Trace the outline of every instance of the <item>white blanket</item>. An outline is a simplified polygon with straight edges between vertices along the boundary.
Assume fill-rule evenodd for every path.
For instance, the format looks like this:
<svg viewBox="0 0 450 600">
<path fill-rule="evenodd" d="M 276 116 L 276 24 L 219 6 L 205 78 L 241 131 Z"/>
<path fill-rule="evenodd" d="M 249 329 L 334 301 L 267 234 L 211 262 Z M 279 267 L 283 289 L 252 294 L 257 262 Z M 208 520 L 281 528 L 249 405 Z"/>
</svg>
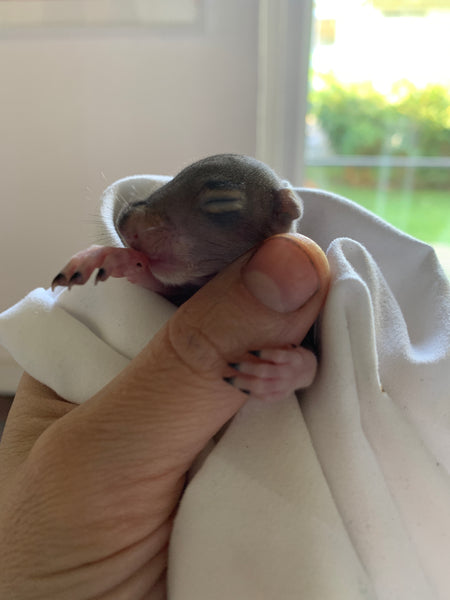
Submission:
<svg viewBox="0 0 450 600">
<path fill-rule="evenodd" d="M 332 272 L 332 287 L 320 322 L 321 356 L 317 379 L 310 389 L 274 405 L 248 401 L 213 449 L 201 458 L 182 500 L 172 536 L 169 564 L 169 596 L 171 600 L 350 600 L 354 599 L 403 600 L 449 599 L 450 588 L 450 288 L 431 248 L 402 234 L 345 199 L 318 191 L 299 190 L 306 207 L 300 230 L 326 249 Z M 58 293 L 38 289 L 0 316 L 0 341 L 26 370 L 70 401 L 81 402 L 95 393 L 134 356 L 175 309 L 161 297 L 117 279 L 95 286 L 89 285 Z M 106 200 L 119 194 L 142 198 L 166 179 L 147 176 L 122 180 L 107 190 Z M 105 202 L 106 219 L 113 204 Z"/>
</svg>

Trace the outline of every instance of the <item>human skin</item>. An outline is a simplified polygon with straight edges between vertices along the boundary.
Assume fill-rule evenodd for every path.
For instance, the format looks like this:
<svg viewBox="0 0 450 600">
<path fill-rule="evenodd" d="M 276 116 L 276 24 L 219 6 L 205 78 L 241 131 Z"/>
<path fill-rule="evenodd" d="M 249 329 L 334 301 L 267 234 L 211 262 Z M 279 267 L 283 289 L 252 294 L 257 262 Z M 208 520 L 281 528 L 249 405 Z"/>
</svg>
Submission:
<svg viewBox="0 0 450 600">
<path fill-rule="evenodd" d="M 287 234 L 271 238 L 230 265 L 185 303 L 133 361 L 109 385 L 78 407 L 61 400 L 52 390 L 24 374 L 8 419 L 0 449 L 0 597 L 15 600 L 62 598 L 69 600 L 165 599 L 167 554 L 172 524 L 184 485 L 185 476 L 198 453 L 221 427 L 239 410 L 248 397 L 225 381 L 230 363 L 247 351 L 299 343 L 315 321 L 326 297 L 329 280 L 328 264 L 322 251 L 306 237 Z"/>
</svg>

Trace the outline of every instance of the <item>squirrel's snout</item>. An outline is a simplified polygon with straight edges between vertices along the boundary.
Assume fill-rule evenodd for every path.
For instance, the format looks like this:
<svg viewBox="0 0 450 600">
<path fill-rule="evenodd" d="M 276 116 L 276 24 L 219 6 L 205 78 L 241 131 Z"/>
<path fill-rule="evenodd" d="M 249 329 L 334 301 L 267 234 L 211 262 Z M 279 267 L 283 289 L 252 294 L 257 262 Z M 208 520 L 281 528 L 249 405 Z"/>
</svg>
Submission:
<svg viewBox="0 0 450 600">
<path fill-rule="evenodd" d="M 161 237 L 168 229 L 167 224 L 161 215 L 155 212 L 149 211 L 147 206 L 140 205 L 132 205 L 119 217 L 117 225 L 117 230 L 120 236 L 127 246 L 131 247 L 138 250 L 145 250 L 146 241 L 155 237 Z"/>
</svg>

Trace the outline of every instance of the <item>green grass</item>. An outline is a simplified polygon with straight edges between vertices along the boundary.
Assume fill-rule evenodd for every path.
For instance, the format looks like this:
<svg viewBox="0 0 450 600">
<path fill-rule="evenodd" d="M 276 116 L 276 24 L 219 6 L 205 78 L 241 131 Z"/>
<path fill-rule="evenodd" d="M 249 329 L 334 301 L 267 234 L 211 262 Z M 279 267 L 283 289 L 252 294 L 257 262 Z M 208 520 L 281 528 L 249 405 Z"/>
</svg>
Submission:
<svg viewBox="0 0 450 600">
<path fill-rule="evenodd" d="M 428 243 L 450 245 L 450 190 L 410 190 L 394 189 L 380 190 L 375 186 L 371 187 L 342 183 L 336 180 L 331 169 L 324 167 L 308 167 L 306 171 L 306 186 L 320 188 L 336 193 L 356 202 L 407 233 Z"/>
</svg>

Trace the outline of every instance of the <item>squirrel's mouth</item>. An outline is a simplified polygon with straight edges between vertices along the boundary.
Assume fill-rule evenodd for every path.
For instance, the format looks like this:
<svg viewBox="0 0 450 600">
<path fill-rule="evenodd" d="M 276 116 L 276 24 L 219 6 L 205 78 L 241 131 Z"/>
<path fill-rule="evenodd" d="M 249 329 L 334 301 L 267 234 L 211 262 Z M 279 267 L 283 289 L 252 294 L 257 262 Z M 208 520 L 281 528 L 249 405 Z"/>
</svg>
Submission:
<svg viewBox="0 0 450 600">
<path fill-rule="evenodd" d="M 197 265 L 187 259 L 179 258 L 173 256 L 159 255 L 149 256 L 150 269 L 155 278 L 161 282 L 164 286 L 177 287 L 190 286 L 195 288 L 203 285 L 217 274 L 217 270 L 207 274 L 199 272 Z"/>
<path fill-rule="evenodd" d="M 155 278 L 165 285 L 170 286 L 182 286 L 188 283 L 192 283 L 191 270 L 190 266 L 179 259 L 172 256 L 164 255 L 156 255 L 148 254 L 149 258 L 150 266 L 151 271 Z"/>
</svg>

